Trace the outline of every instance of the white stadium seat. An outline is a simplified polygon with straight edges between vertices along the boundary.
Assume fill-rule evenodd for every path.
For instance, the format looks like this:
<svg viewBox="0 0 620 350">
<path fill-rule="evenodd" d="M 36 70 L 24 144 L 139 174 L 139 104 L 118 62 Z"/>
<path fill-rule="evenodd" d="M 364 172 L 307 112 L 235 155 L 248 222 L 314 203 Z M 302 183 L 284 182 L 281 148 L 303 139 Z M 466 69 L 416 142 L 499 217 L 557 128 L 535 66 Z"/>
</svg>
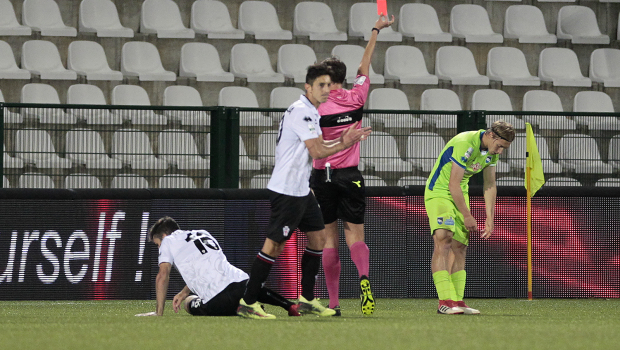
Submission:
<svg viewBox="0 0 620 350">
<path fill-rule="evenodd" d="M 511 5 L 506 11 L 504 25 L 504 37 L 507 39 L 518 39 L 519 43 L 542 43 L 553 44 L 557 43 L 557 36 L 548 32 L 542 12 L 538 7 L 530 5 Z"/>
<path fill-rule="evenodd" d="M 18 181 L 19 183 L 18 188 L 27 188 L 32 189 L 43 188 L 50 189 L 55 188 L 54 182 L 53 182 L 52 178 L 48 175 L 37 173 L 25 173 L 20 176 Z"/>
<path fill-rule="evenodd" d="M 513 111 L 512 104 L 508 95 L 505 91 L 496 89 L 480 89 L 475 91 L 472 97 L 471 109 L 474 110 L 497 111 Z M 490 128 L 492 123 L 497 120 L 504 120 L 512 124 L 515 129 L 525 129 L 525 124 L 523 120 L 517 119 L 514 115 L 500 114 L 496 115 L 486 114 L 486 125 Z"/>
<path fill-rule="evenodd" d="M 271 177 L 271 175 L 269 174 L 260 174 L 252 177 L 250 181 L 250 188 L 255 189 L 261 189 L 266 188 Z"/>
<path fill-rule="evenodd" d="M 113 178 L 111 184 L 111 188 L 116 189 L 136 189 L 147 188 L 149 187 L 148 182 L 144 177 L 134 174 L 119 174 Z"/>
<path fill-rule="evenodd" d="M 554 87 L 555 86 L 591 87 L 592 81 L 588 78 L 583 76 L 581 72 L 578 59 L 576 53 L 572 50 L 567 48 L 551 47 L 543 49 L 540 53 L 538 75 L 541 80 L 553 82 Z"/>
<path fill-rule="evenodd" d="M 275 72 L 272 67 L 267 50 L 261 44 L 242 43 L 234 45 L 231 51 L 230 62 L 230 71 L 235 77 L 244 78 L 249 82 L 283 83 L 285 79 L 283 74 Z"/>
<path fill-rule="evenodd" d="M 616 135 L 611 138 L 611 139 L 609 143 L 608 156 L 608 164 L 612 165 L 616 170 L 620 170 L 620 135 Z"/>
<path fill-rule="evenodd" d="M 107 103 L 102 90 L 98 86 L 87 84 L 74 84 L 69 87 L 67 91 L 67 104 L 86 105 L 106 105 Z M 108 124 L 117 125 L 122 124 L 122 118 L 117 114 L 113 114 L 107 109 L 68 109 L 67 112 L 87 121 L 89 125 L 93 124 L 104 125 Z"/>
<path fill-rule="evenodd" d="M 6 169 L 18 169 L 23 167 L 23 160 L 17 157 L 13 157 L 9 155 L 6 151 L 6 147 L 3 143 L 3 151 L 4 149 L 3 156 L 4 156 L 3 161 L 3 168 Z"/>
<path fill-rule="evenodd" d="M 387 184 L 383 179 L 377 176 L 371 175 L 363 175 L 364 181 L 365 187 L 374 186 L 384 187 L 388 185 Z"/>
<path fill-rule="evenodd" d="M 311 41 L 347 41 L 347 33 L 337 30 L 331 8 L 325 3 L 309 1 L 303 1 L 296 5 L 294 13 L 294 19 L 293 34 L 296 36 L 308 36 Z"/>
<path fill-rule="evenodd" d="M 390 47 L 386 50 L 385 59 L 384 75 L 386 79 L 392 79 L 400 81 L 401 84 L 425 84 L 434 85 L 438 84 L 438 77 L 429 73 L 421 50 L 415 47 L 406 45 L 395 45 Z"/>
<path fill-rule="evenodd" d="M 247 34 L 254 35 L 256 40 L 292 40 L 292 32 L 281 28 L 275 7 L 270 3 L 266 1 L 243 1 L 239 8 L 239 18 L 238 22 L 239 28 Z"/>
<path fill-rule="evenodd" d="M 421 110 L 440 111 L 458 111 L 462 110 L 460 99 L 454 91 L 446 89 L 426 89 L 421 96 Z M 421 118 L 426 123 L 431 124 L 439 128 L 457 128 L 457 119 L 456 115 L 441 115 L 435 114 L 433 115 L 422 115 Z"/>
<path fill-rule="evenodd" d="M 371 91 L 368 98 L 368 109 L 381 110 L 400 110 L 407 111 L 411 110 L 406 94 L 402 90 L 391 88 L 376 88 Z M 381 123 L 388 128 L 422 128 L 422 123 L 421 119 L 410 114 L 385 114 L 371 114 L 370 117 L 372 121 Z"/>
<path fill-rule="evenodd" d="M 237 86 L 229 86 L 221 89 L 219 95 L 218 106 L 234 107 L 257 108 L 259 107 L 256 95 L 250 88 Z"/>
<path fill-rule="evenodd" d="M 412 172 L 412 167 L 411 163 L 402 160 L 399 155 L 397 143 L 393 136 L 385 132 L 375 131 L 360 146 L 360 156 L 366 167 L 372 167 L 375 171 L 382 172 Z"/>
<path fill-rule="evenodd" d="M 593 137 L 583 134 L 566 134 L 560 140 L 558 157 L 560 165 L 567 171 L 574 171 L 578 174 L 611 174 L 614 170 L 612 166 L 603 162 L 600 155 L 596 141 Z"/>
<path fill-rule="evenodd" d="M 10 184 L 8 179 L 7 177 L 3 175 L 3 188 L 10 188 Z"/>
<path fill-rule="evenodd" d="M 19 24 L 12 4 L 10 0 L 0 0 L 0 36 L 30 36 L 32 31 L 30 27 L 23 25 Z"/>
<path fill-rule="evenodd" d="M 609 95 L 601 91 L 581 91 L 575 94 L 573 112 L 590 113 L 595 113 L 599 112 L 604 113 L 614 113 L 613 101 Z M 578 116 L 573 116 L 573 120 L 579 124 L 587 125 L 590 130 L 620 130 L 620 122 L 616 116 Z"/>
<path fill-rule="evenodd" d="M 21 62 L 22 68 L 29 70 L 32 74 L 40 76 L 41 79 L 60 80 L 77 80 L 77 73 L 71 70 L 67 70 L 63 65 L 58 49 L 52 42 L 43 40 L 30 40 L 25 42 L 22 47 L 21 58 Z"/>
<path fill-rule="evenodd" d="M 434 166 L 435 163 L 438 156 L 442 151 L 446 144 L 442 137 L 435 133 L 429 132 L 417 132 L 409 135 L 407 142 L 407 159 L 414 167 L 426 172 L 430 172 Z"/>
<path fill-rule="evenodd" d="M 591 8 L 584 6 L 564 6 L 558 11 L 557 30 L 557 35 L 558 39 L 565 39 L 570 40 L 574 44 L 602 44 L 606 45 L 610 43 L 610 37 L 601 33 L 598 24 L 596 16 L 594 12 Z"/>
<path fill-rule="evenodd" d="M 28 83 L 22 87 L 20 102 L 25 103 L 52 104 L 60 104 L 60 100 L 56 89 L 51 85 L 39 83 Z M 22 115 L 28 116 L 33 116 L 39 119 L 40 122 L 46 124 L 72 124 L 76 123 L 77 119 L 75 116 L 65 113 L 62 109 L 48 108 L 22 108 Z"/>
<path fill-rule="evenodd" d="M 313 49 L 309 46 L 301 44 L 287 44 L 280 46 L 278 51 L 277 72 L 282 74 L 287 78 L 293 79 L 295 83 L 305 83 L 305 79 L 307 71 L 307 67 L 317 62 L 317 57 Z"/>
<path fill-rule="evenodd" d="M 620 187 L 620 178 L 602 178 L 604 179 L 600 179 L 595 183 L 595 187 L 612 187 L 616 188 Z"/>
<path fill-rule="evenodd" d="M 53 0 L 24 0 L 22 8 L 22 21 L 24 25 L 31 27 L 33 31 L 39 31 L 42 36 L 68 36 L 73 37 L 77 36 L 77 30 L 73 27 L 66 26 L 63 22 L 58 4 Z"/>
<path fill-rule="evenodd" d="M 397 186 L 425 186 L 426 184 L 427 179 L 426 177 L 418 176 L 407 176 L 400 178 L 397 183 Z"/>
<path fill-rule="evenodd" d="M 562 104 L 559 96 L 555 92 L 546 90 L 531 90 L 524 93 L 522 111 L 551 112 L 563 112 Z M 567 119 L 565 116 L 559 115 L 523 115 L 521 119 L 534 125 L 538 125 L 541 130 L 550 129 L 561 129 L 576 130 L 576 123 L 572 120 Z"/>
<path fill-rule="evenodd" d="M 293 87 L 276 87 L 271 91 L 270 98 L 270 103 L 269 108 L 287 108 L 294 102 L 300 99 L 300 95 L 305 95 L 305 91 L 299 88 Z"/>
<path fill-rule="evenodd" d="M 483 6 L 472 4 L 458 4 L 452 7 L 450 18 L 450 32 L 454 38 L 464 38 L 467 43 L 503 43 L 503 34 L 495 33 L 492 28 L 487 10 Z"/>
<path fill-rule="evenodd" d="M 562 187 L 566 186 L 575 187 L 582 186 L 580 182 L 577 180 L 573 178 L 567 177 L 553 177 L 555 178 L 550 178 L 545 182 L 545 186 L 552 187 Z"/>
<path fill-rule="evenodd" d="M 620 87 L 620 49 L 604 48 L 600 48 L 592 51 L 590 58 L 589 77 L 593 82 L 603 83 L 604 87 Z"/>
<path fill-rule="evenodd" d="M 211 0 L 197 0 L 192 4 L 190 26 L 197 34 L 206 34 L 208 39 L 244 39 L 245 35 L 244 31 L 233 27 L 228 9 L 225 4 L 219 1 Z"/>
<path fill-rule="evenodd" d="M 15 146 L 16 156 L 20 158 L 26 163 L 33 163 L 39 168 L 55 168 L 66 169 L 71 167 L 71 161 L 67 159 L 59 157 L 52 142 L 51 136 L 46 130 L 34 129 L 21 129 L 16 132 L 15 141 Z"/>
<path fill-rule="evenodd" d="M 216 48 L 211 44 L 194 42 L 184 44 L 181 49 L 180 66 L 180 71 L 179 76 L 196 78 L 196 81 L 223 82 L 234 82 L 234 74 L 224 71 L 221 64 L 219 54 Z M 216 2 L 214 1 L 206 1 L 209 2 Z"/>
<path fill-rule="evenodd" d="M 503 176 L 505 177 L 501 177 L 496 180 L 497 186 L 520 187 L 524 187 L 525 183 L 525 182 L 524 178 L 511 176 Z"/>
<path fill-rule="evenodd" d="M 164 106 L 200 107 L 204 106 L 199 92 L 194 87 L 188 86 L 176 85 L 174 86 L 168 86 L 164 91 Z M 186 110 L 173 110 L 167 111 L 168 117 L 175 119 L 180 120 L 182 125 L 198 125 L 203 126 L 210 125 L 210 116 L 207 112 L 194 110 L 190 111 Z"/>
<path fill-rule="evenodd" d="M 367 3 L 355 3 L 351 6 L 349 14 L 349 27 L 348 32 L 350 37 L 363 37 L 365 41 L 369 40 L 372 34 L 372 30 L 371 30 L 379 17 L 377 13 L 377 6 L 376 4 L 365 2 Z M 377 37 L 377 41 L 402 42 L 402 34 L 393 30 L 391 27 L 386 27 L 380 31 Z"/>
<path fill-rule="evenodd" d="M 83 0 L 80 4 L 79 31 L 85 33 L 96 33 L 98 37 L 123 37 L 130 38 L 134 36 L 134 31 L 130 28 L 122 26 L 116 6 L 111 0 Z"/>
<path fill-rule="evenodd" d="M 97 177 L 89 174 L 81 173 L 77 173 L 66 176 L 64 184 L 64 188 L 71 189 L 97 189 L 102 188 L 101 182 Z"/>
<path fill-rule="evenodd" d="M 334 46 L 331 53 L 342 61 L 347 66 L 346 81 L 348 83 L 352 83 L 356 80 L 357 71 L 363 56 L 365 48 L 358 45 L 343 44 Z M 374 72 L 371 63 L 369 71 L 369 76 L 371 84 L 384 84 L 385 80 L 383 76 Z"/>
<path fill-rule="evenodd" d="M 124 76 L 133 76 L 138 77 L 140 81 L 176 81 L 176 74 L 170 71 L 166 71 L 163 66 L 161 60 L 158 50 L 153 43 L 133 41 L 125 43 L 122 48 L 121 67 L 121 71 Z"/>
<path fill-rule="evenodd" d="M 184 130 L 176 129 L 169 129 L 159 133 L 159 158 L 165 161 L 170 165 L 176 165 L 178 169 L 184 170 L 191 169 L 205 170 L 209 169 L 209 160 L 204 158 L 200 155 L 195 141 L 192 135 Z"/>
<path fill-rule="evenodd" d="M 140 21 L 140 33 L 157 34 L 157 38 L 182 38 L 193 39 L 196 33 L 192 29 L 185 27 L 182 21 L 179 7 L 176 2 L 169 0 L 146 0 L 142 3 Z"/>
<path fill-rule="evenodd" d="M 125 85 L 121 84 L 114 87 L 112 91 L 112 95 L 111 99 L 112 105 L 131 106 L 151 106 L 150 100 L 146 91 L 143 87 L 136 85 Z M 152 110 L 125 110 L 117 109 L 113 111 L 120 115 L 125 120 L 130 120 L 134 124 L 165 125 L 167 124 L 167 119 L 164 115 L 157 114 Z"/>
<path fill-rule="evenodd" d="M 413 37 L 416 42 L 452 42 L 452 34 L 443 31 L 440 26 L 437 13 L 431 5 L 420 3 L 408 3 L 401 6 L 398 25 L 400 33 L 407 37 Z"/>
<path fill-rule="evenodd" d="M 15 124 L 22 123 L 23 121 L 23 116 L 19 113 L 17 113 L 13 112 L 6 108 L 4 108 L 4 123 L 9 124 L 13 123 Z M 0 102 L 5 102 L 5 100 L 2 91 L 0 91 Z"/>
<path fill-rule="evenodd" d="M 500 81 L 505 86 L 541 86 L 540 78 L 531 75 L 527 66 L 525 54 L 520 49 L 512 47 L 494 47 L 489 50 L 487 61 L 487 75 L 491 81 Z"/>
<path fill-rule="evenodd" d="M 31 73 L 26 69 L 22 69 L 18 68 L 13 51 L 10 45 L 5 41 L 0 40 L 0 79 L 31 79 Z"/>
<path fill-rule="evenodd" d="M 120 160 L 125 164 L 129 165 L 134 169 L 155 169 L 159 170 L 167 168 L 167 163 L 155 157 L 148 137 L 145 132 L 135 129 L 120 129 L 114 133 L 112 145 L 112 151 L 113 157 Z"/>
<path fill-rule="evenodd" d="M 196 185 L 193 179 L 185 175 L 181 174 L 166 174 L 159 178 L 158 183 L 158 188 L 166 189 L 177 188 L 196 188 Z"/>
<path fill-rule="evenodd" d="M 121 169 L 122 163 L 117 159 L 113 159 L 108 156 L 101 136 L 98 132 L 88 129 L 78 128 L 67 132 L 66 137 L 66 156 L 76 164 L 85 165 L 87 169 Z"/>
<path fill-rule="evenodd" d="M 276 143 L 278 132 L 276 131 L 267 131 L 260 134 L 258 140 L 258 159 L 260 163 L 262 168 L 266 168 L 271 170 L 275 163 L 275 153 Z"/>
<path fill-rule="evenodd" d="M 443 46 L 438 49 L 436 55 L 435 74 L 440 79 L 451 81 L 453 85 L 489 85 L 489 78 L 479 74 L 474 58 L 473 54 L 468 48 L 461 46 Z"/>
<path fill-rule="evenodd" d="M 252 159 L 248 157 L 244 142 L 240 134 L 239 139 L 239 169 L 245 171 L 249 171 L 260 170 L 261 166 L 260 161 Z"/>
<path fill-rule="evenodd" d="M 507 149 L 506 156 L 508 163 L 512 168 L 524 170 L 526 162 L 526 137 L 525 133 L 517 133 L 510 147 Z M 544 173 L 557 174 L 562 172 L 562 167 L 557 163 L 552 161 L 546 141 L 546 139 L 540 135 L 534 133 L 534 136 L 542 163 Z"/>
<path fill-rule="evenodd" d="M 99 80 L 120 81 L 123 79 L 123 75 L 120 71 L 112 70 L 109 65 L 103 47 L 99 43 L 92 41 L 84 41 L 78 40 L 70 43 L 68 50 L 67 65 L 69 69 L 74 71 L 80 76 L 84 76 L 88 80 Z"/>
</svg>

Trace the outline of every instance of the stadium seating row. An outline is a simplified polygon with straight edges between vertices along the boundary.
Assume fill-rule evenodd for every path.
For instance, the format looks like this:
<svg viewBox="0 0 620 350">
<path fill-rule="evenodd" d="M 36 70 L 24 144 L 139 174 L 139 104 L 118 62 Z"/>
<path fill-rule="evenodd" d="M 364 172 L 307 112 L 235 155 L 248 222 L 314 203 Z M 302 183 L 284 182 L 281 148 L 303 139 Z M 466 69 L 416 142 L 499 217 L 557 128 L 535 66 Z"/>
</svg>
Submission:
<svg viewBox="0 0 620 350">
<path fill-rule="evenodd" d="M 104 188 L 101 181 L 98 177 L 85 173 L 76 173 L 64 177 L 63 188 L 83 189 L 92 188 Z M 22 174 L 18 179 L 16 188 L 56 188 L 54 181 L 50 176 L 40 173 L 31 172 Z M 198 188 L 195 179 L 183 174 L 167 174 L 157 178 L 157 188 Z M 128 173 L 113 176 L 109 188 L 150 188 L 148 181 L 144 176 Z M 575 178 L 567 177 L 553 177 L 546 181 L 545 186 L 582 186 L 581 182 Z M 398 180 L 397 186 L 424 186 L 428 178 L 419 176 L 404 176 Z M 498 178 L 497 182 L 498 186 L 508 186 L 523 187 L 524 179 L 520 177 L 507 176 Z M 268 173 L 253 176 L 250 180 L 249 188 L 261 189 L 266 187 L 270 177 Z M 596 181 L 595 187 L 618 187 L 620 183 L 620 178 L 603 178 Z M 380 177 L 372 175 L 364 175 L 365 186 L 387 186 L 386 182 Z M 7 177 L 3 175 L 3 188 L 12 188 L 11 184 Z M 210 188 L 210 178 L 208 177 L 200 182 L 203 188 Z"/>
<path fill-rule="evenodd" d="M 22 123 L 25 117 L 35 118 L 44 124 L 74 124 L 80 119 L 91 125 L 100 124 L 121 125 L 125 120 L 138 125 L 166 125 L 168 121 L 177 120 L 183 125 L 210 126 L 210 114 L 204 111 L 165 111 L 161 114 L 148 110 L 69 109 L 65 112 L 59 109 L 23 108 L 21 114 L 5 110 L 5 124 Z M 544 130 L 551 129 L 576 130 L 579 125 L 587 126 L 589 130 L 620 130 L 620 120 L 614 116 L 574 116 L 570 119 L 561 115 L 532 115 L 519 118 L 513 115 L 486 115 L 487 125 L 498 119 L 503 119 L 511 123 L 518 129 L 524 129 L 526 121 Z M 422 128 L 423 123 L 439 128 L 456 128 L 456 115 L 422 114 L 420 118 L 407 115 L 369 114 L 371 121 L 389 128 Z M 454 91 L 447 89 L 426 89 L 421 96 L 421 110 L 438 111 L 463 111 L 460 99 Z M 403 91 L 392 88 L 378 88 L 371 91 L 368 100 L 367 107 L 372 110 L 410 110 L 408 99 Z M 599 91 L 580 91 L 575 95 L 573 112 L 592 113 L 615 113 L 611 96 Z M 502 111 L 514 111 L 508 93 L 497 89 L 479 89 L 473 93 L 471 105 L 473 110 Z M 522 111 L 563 112 L 560 97 L 555 92 L 547 90 L 531 90 L 524 93 Z M 220 89 L 218 105 L 232 107 L 260 108 L 255 93 L 248 87 L 231 86 Z M 199 92 L 194 87 L 176 85 L 167 87 L 164 91 L 164 106 L 198 107 L 203 105 Z M 67 104 L 84 105 L 107 105 L 102 89 L 94 85 L 76 84 L 70 86 L 67 92 Z M 112 105 L 128 105 L 151 106 L 147 91 L 142 86 L 121 84 L 113 88 L 111 98 Z M 58 93 L 50 84 L 30 83 L 22 88 L 21 103 L 60 104 Z M 271 91 L 270 108 L 287 108 L 305 92 L 297 87 L 276 87 Z M 268 127 L 279 120 L 279 113 L 275 114 L 275 119 L 254 113 L 241 113 L 240 126 Z M 4 100 L 0 91 L 0 101 Z"/>
<path fill-rule="evenodd" d="M 110 147 L 106 147 L 99 132 L 83 128 L 77 128 L 67 132 L 65 136 L 64 157 L 59 156 L 49 133 L 39 129 L 18 129 L 15 136 L 14 158 L 4 149 L 4 169 L 20 169 L 26 164 L 32 164 L 41 169 L 68 169 L 74 166 L 83 166 L 87 169 L 120 169 L 126 166 L 136 169 L 164 170 L 173 167 L 183 170 L 209 170 L 210 133 L 206 135 L 202 151 L 191 133 L 178 129 L 168 129 L 157 134 L 157 147 L 152 145 L 146 133 L 135 129 L 120 129 L 114 132 Z M 433 132 L 415 132 L 407 135 L 406 155 L 400 154 L 396 139 L 386 132 L 375 131 L 368 141 L 361 145 L 362 170 L 368 167 L 377 172 L 411 173 L 415 168 L 429 174 L 436 160 L 431 155 L 440 154 L 445 145 L 445 139 Z M 559 141 L 558 163 L 553 161 L 544 137 L 537 135 L 538 146 L 546 173 L 611 174 L 620 170 L 620 134 L 610 138 L 607 160 L 602 160 L 595 138 L 584 134 L 571 133 L 563 136 Z M 248 155 L 243 139 L 239 138 L 240 157 L 239 162 L 240 170 L 252 171 L 273 168 L 277 131 L 267 131 L 258 135 L 256 151 Z M 519 133 L 505 156 L 506 162 L 499 161 L 497 173 L 508 173 L 511 169 L 524 169 L 525 133 Z M 109 156 L 107 149 L 112 149 Z"/>
<path fill-rule="evenodd" d="M 369 31 L 376 19 L 376 6 L 372 3 L 355 3 L 350 7 L 348 34 L 340 31 L 336 27 L 332 10 L 326 3 L 305 1 L 297 4 L 294 11 L 293 32 L 281 28 L 275 7 L 267 1 L 243 1 L 239 8 L 238 30 L 233 27 L 228 8 L 220 1 L 196 0 L 191 7 L 190 29 L 184 26 L 178 5 L 173 0 L 145 0 L 142 4 L 140 18 L 140 33 L 155 34 L 160 38 L 194 38 L 196 33 L 204 34 L 213 39 L 243 39 L 247 33 L 257 39 L 278 40 L 291 40 L 294 36 L 308 36 L 310 40 L 346 41 L 348 37 L 362 37 L 367 41 L 370 35 Z M 548 33 L 542 13 L 537 7 L 529 5 L 512 5 L 506 12 L 504 35 L 493 32 L 486 9 L 480 5 L 470 4 L 457 4 L 450 11 L 450 34 L 440 29 L 437 13 L 431 5 L 418 3 L 404 4 L 400 9 L 398 31 L 386 27 L 378 36 L 379 41 L 401 42 L 403 36 L 412 37 L 417 41 L 451 42 L 453 38 L 462 38 L 467 42 L 486 42 L 501 43 L 505 38 L 513 38 L 525 43 L 555 43 L 558 38 L 570 40 L 575 44 L 610 44 L 609 36 L 601 33 L 593 10 L 588 7 L 571 5 L 562 7 L 558 13 L 556 36 Z M 52 0 L 24 0 L 22 12 L 23 25 L 19 24 L 10 0 L 1 0 L 0 5 L 3 27 L 0 31 L 0 35 L 30 35 L 32 31 L 41 32 L 41 36 L 77 36 L 77 30 L 63 23 L 58 5 Z M 79 9 L 79 32 L 95 33 L 100 37 L 134 37 L 134 30 L 122 26 L 115 4 L 109 0 L 82 0 Z"/>
<path fill-rule="evenodd" d="M 540 86 L 542 80 L 551 82 L 556 86 L 569 86 L 590 87 L 593 81 L 601 83 L 606 87 L 620 87 L 620 49 L 603 48 L 594 50 L 590 57 L 589 79 L 582 75 L 576 53 L 568 48 L 545 48 L 540 53 L 537 77 L 530 74 L 524 53 L 516 47 L 493 47 L 488 53 L 486 76 L 479 74 L 471 49 L 461 46 L 443 46 L 437 50 L 434 75 L 429 73 L 422 53 L 416 46 L 396 45 L 386 49 L 384 75 L 376 74 L 370 66 L 370 78 L 372 84 L 384 84 L 385 79 L 397 80 L 402 84 L 438 84 L 439 79 L 450 81 L 454 85 L 489 85 L 490 81 L 500 81 L 503 85 L 530 86 Z M 97 42 L 80 40 L 72 42 L 68 48 L 67 69 L 63 65 L 57 47 L 51 42 L 43 40 L 28 40 L 22 46 L 21 69 L 17 66 L 10 44 L 0 40 L 0 79 L 31 79 L 32 75 L 51 80 L 76 80 L 80 75 L 91 81 L 99 80 L 120 81 L 125 77 L 136 77 L 141 81 L 177 81 L 176 72 L 164 70 L 158 50 L 152 43 L 134 41 L 125 43 L 122 48 L 121 71 L 112 70 L 109 66 L 103 47 Z M 181 49 L 179 76 L 193 78 L 199 81 L 234 82 L 235 78 L 244 79 L 248 82 L 285 83 L 286 77 L 296 83 L 305 83 L 305 68 L 317 61 L 317 56 L 311 47 L 303 44 L 285 44 L 278 49 L 277 72 L 273 70 L 267 50 L 261 44 L 243 43 L 232 46 L 230 61 L 230 72 L 224 71 L 216 47 L 207 43 L 185 43 Z M 339 57 L 347 66 L 347 82 L 352 83 L 355 78 L 357 66 L 364 52 L 364 48 L 358 45 L 335 45 L 331 54 Z"/>
</svg>

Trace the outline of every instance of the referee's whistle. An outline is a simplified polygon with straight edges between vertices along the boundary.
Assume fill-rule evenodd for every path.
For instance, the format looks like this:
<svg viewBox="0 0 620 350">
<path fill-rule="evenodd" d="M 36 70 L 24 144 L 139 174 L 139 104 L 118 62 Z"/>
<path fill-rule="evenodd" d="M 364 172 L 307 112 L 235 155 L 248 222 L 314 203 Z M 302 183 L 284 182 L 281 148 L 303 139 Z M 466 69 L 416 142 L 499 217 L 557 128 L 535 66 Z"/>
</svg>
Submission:
<svg viewBox="0 0 620 350">
<path fill-rule="evenodd" d="M 331 182 L 331 167 L 330 163 L 326 163 L 325 167 L 326 169 L 326 182 Z"/>
</svg>

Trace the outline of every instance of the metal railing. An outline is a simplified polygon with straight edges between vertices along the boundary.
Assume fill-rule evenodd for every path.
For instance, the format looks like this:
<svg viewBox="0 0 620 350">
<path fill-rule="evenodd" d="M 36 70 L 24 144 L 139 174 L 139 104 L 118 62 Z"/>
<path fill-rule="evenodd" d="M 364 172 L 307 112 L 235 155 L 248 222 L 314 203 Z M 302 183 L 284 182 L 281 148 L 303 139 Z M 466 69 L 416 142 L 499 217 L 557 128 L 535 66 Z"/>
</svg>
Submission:
<svg viewBox="0 0 620 350">
<path fill-rule="evenodd" d="M 283 109 L 203 107 L 115 106 L 18 104 L 0 104 L 4 153 L 1 159 L 4 178 L 3 187 L 25 188 L 90 188 L 94 187 L 109 188 L 265 188 L 273 167 L 276 135 Z M 368 186 L 423 185 L 446 142 L 461 131 L 483 129 L 496 119 L 504 119 L 514 124 L 517 130 L 517 139 L 501 157 L 497 169 L 499 185 L 522 185 L 525 156 L 524 129 L 526 120 L 533 125 L 549 185 L 618 186 L 614 181 L 620 169 L 620 114 L 598 113 L 514 112 L 468 111 L 411 111 L 365 110 L 362 124 L 373 127 L 373 135 L 361 144 L 360 169 L 365 176 Z"/>
</svg>

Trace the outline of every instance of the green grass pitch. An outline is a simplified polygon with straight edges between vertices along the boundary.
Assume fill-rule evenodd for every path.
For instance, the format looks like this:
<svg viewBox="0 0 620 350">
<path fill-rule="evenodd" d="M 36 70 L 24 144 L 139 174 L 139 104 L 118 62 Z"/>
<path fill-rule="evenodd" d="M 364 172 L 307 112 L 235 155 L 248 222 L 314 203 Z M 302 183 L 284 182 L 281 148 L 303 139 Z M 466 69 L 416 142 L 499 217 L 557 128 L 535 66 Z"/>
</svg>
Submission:
<svg viewBox="0 0 620 350">
<path fill-rule="evenodd" d="M 319 349 L 494 349 L 620 349 L 620 300 L 586 299 L 546 299 L 531 301 L 512 299 L 470 299 L 467 304 L 481 310 L 482 316 L 436 315 L 436 299 L 378 299 L 376 313 L 366 318 L 360 314 L 358 300 L 342 300 L 343 317 L 320 318 L 312 316 L 288 317 L 283 310 L 267 305 L 267 311 L 278 315 L 276 320 L 248 320 L 237 317 L 193 317 L 183 312 L 176 315 L 171 309 L 171 301 L 167 302 L 165 317 L 134 317 L 136 313 L 154 311 L 155 301 L 0 301 L 0 349 L 12 350 L 23 349 L 150 349 Z"/>
</svg>

